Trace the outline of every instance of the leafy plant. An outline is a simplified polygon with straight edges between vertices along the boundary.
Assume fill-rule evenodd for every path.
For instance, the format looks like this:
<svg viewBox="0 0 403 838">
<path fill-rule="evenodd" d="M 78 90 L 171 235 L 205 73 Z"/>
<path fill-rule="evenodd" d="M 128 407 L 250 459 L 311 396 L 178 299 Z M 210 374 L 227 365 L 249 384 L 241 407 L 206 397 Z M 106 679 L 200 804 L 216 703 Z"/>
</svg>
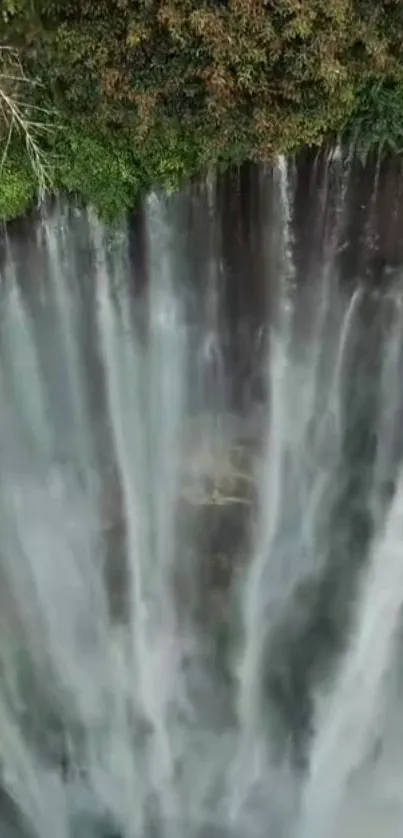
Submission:
<svg viewBox="0 0 403 838">
<path fill-rule="evenodd" d="M 365 159 L 371 151 L 397 154 L 401 154 L 403 150 L 403 85 L 399 83 L 375 79 L 369 81 L 358 90 L 356 98 L 356 104 L 345 132 L 356 138 L 356 147 L 361 157 Z"/>
</svg>

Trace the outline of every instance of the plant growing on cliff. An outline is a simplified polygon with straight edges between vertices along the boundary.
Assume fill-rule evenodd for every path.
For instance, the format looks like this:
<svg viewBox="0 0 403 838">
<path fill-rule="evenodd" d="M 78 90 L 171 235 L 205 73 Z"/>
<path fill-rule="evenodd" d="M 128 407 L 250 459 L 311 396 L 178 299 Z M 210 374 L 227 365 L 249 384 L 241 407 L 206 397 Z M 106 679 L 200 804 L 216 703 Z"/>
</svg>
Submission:
<svg viewBox="0 0 403 838">
<path fill-rule="evenodd" d="M 25 171 L 28 158 L 39 182 L 70 190 L 96 205 L 105 215 L 114 215 L 132 205 L 140 191 L 155 186 L 174 188 L 185 178 L 209 164 L 224 166 L 247 159 L 270 160 L 275 154 L 292 152 L 305 144 L 319 144 L 331 134 L 378 126 L 371 135 L 396 135 L 400 146 L 400 111 L 403 101 L 399 93 L 378 98 L 378 117 L 373 123 L 369 88 L 403 90 L 403 5 L 400 0 L 176 0 L 30 0 L 7 0 L 7 45 L 17 49 L 26 71 L 19 80 L 20 97 L 29 78 L 41 79 L 41 87 L 31 86 L 30 109 L 12 115 L 12 132 L 4 131 L 3 143 L 8 146 L 8 159 Z M 54 125 L 53 133 L 47 134 L 53 108 L 58 111 L 63 130 Z M 0 204 L 0 212 L 9 216 L 15 208 Z M 26 118 L 29 140 L 19 117 Z"/>
<path fill-rule="evenodd" d="M 370 79 L 362 87 L 356 102 L 356 106 L 349 125 L 350 134 L 354 135 L 356 139 L 356 148 L 363 161 L 372 150 L 382 153 L 401 154 L 403 150 L 403 84 L 388 80 Z"/>
</svg>

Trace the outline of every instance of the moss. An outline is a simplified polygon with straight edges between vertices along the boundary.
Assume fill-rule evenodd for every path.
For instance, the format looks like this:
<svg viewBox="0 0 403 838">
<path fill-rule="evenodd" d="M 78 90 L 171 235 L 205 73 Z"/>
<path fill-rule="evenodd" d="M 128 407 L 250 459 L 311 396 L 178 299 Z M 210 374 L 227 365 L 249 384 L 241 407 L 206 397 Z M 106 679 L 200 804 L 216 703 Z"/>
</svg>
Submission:
<svg viewBox="0 0 403 838">
<path fill-rule="evenodd" d="M 8 160 L 3 166 L 0 172 L 0 220 L 3 221 L 16 217 L 27 211 L 34 202 L 37 189 L 36 182 L 30 167 L 19 160 Z"/>
</svg>

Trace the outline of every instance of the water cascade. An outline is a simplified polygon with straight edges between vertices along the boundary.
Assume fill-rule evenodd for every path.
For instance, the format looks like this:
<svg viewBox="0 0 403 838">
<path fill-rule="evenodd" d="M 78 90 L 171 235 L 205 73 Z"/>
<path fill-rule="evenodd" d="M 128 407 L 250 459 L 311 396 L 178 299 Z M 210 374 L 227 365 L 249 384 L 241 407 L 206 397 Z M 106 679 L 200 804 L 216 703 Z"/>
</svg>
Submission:
<svg viewBox="0 0 403 838">
<path fill-rule="evenodd" d="M 403 757 L 402 699 L 403 505 L 403 347 L 402 222 L 394 199 L 400 175 L 393 161 L 356 161 L 351 149 L 339 148 L 263 167 L 246 166 L 192 183 L 175 196 L 149 195 L 133 217 L 109 229 L 92 212 L 61 199 L 2 231 L 0 238 L 0 831 L 3 838 L 330 838 L 340 835 L 398 838 L 403 817 L 403 791 L 399 779 Z"/>
</svg>

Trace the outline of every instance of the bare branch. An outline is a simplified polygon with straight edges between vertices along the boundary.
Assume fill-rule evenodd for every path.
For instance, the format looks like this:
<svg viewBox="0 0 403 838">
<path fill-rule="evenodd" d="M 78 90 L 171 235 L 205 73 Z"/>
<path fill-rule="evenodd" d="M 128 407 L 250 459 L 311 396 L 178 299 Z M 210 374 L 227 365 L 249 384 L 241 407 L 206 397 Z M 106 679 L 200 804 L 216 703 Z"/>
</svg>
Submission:
<svg viewBox="0 0 403 838">
<path fill-rule="evenodd" d="M 40 135 L 54 130 L 52 124 L 46 121 L 40 121 L 34 117 L 40 114 L 49 117 L 52 113 L 47 109 L 39 106 L 19 97 L 20 86 L 31 88 L 38 85 L 37 81 L 29 79 L 25 74 L 18 51 L 11 47 L 0 45 L 0 65 L 2 72 L 0 72 L 0 128 L 2 123 L 5 129 L 3 138 L 0 138 L 0 170 L 4 167 L 10 148 L 13 135 L 17 134 L 23 139 L 30 164 L 38 185 L 40 200 L 43 197 L 50 183 L 49 170 L 46 157 L 40 145 Z"/>
</svg>

